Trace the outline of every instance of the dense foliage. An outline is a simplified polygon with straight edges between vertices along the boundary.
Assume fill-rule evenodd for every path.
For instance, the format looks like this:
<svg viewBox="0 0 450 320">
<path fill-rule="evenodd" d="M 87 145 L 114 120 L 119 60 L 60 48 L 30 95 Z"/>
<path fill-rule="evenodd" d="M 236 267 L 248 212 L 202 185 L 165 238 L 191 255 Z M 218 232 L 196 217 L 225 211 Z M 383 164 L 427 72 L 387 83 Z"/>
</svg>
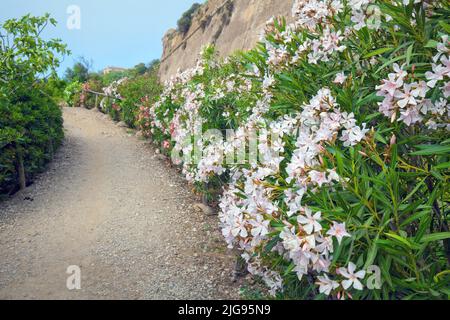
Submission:
<svg viewBox="0 0 450 320">
<path fill-rule="evenodd" d="M 288 25 L 282 16 L 268 22 L 260 44 L 253 50 L 224 59 L 218 58 L 213 47 L 206 47 L 196 67 L 179 74 L 165 84 L 157 103 L 142 98 L 137 120 L 140 130 L 160 145 L 162 150 L 181 166 L 186 177 L 211 201 L 218 201 L 222 231 L 228 246 L 239 251 L 250 272 L 264 281 L 271 295 L 282 298 L 325 299 L 447 299 L 450 295 L 449 169 L 450 163 L 450 122 L 449 3 L 445 1 L 395 0 L 296 0 L 293 9 L 294 23 Z M 107 88 L 122 99 L 128 99 L 126 91 L 119 95 L 116 85 Z M 113 104 L 112 108 L 120 113 L 121 107 Z M 138 89 L 130 99 L 139 98 Z"/>
<path fill-rule="evenodd" d="M 109 114 L 116 121 L 122 121 L 132 128 L 136 127 L 139 121 L 138 115 L 143 104 L 154 103 L 161 92 L 161 86 L 158 79 L 159 62 L 153 61 L 146 69 L 146 73 L 140 74 L 139 70 L 141 69 L 139 65 L 127 72 L 127 77 L 116 80 L 111 83 L 106 87 L 98 91 L 98 82 L 95 89 L 91 81 L 85 83 L 85 89 L 89 89 L 98 92 L 102 92 L 108 96 L 103 98 L 97 106 L 105 113 Z M 87 94 L 85 94 L 86 107 L 93 107 L 95 96 Z"/>
<path fill-rule="evenodd" d="M 156 98 L 158 97 L 161 91 L 161 87 L 159 83 L 157 74 L 159 65 L 155 65 L 151 70 L 144 74 L 128 80 L 121 84 L 118 88 L 118 92 L 123 99 L 117 103 L 120 107 L 120 120 L 121 120 L 131 127 L 135 127 L 141 105 L 136 102 L 142 99 L 141 102 L 154 103 Z"/>
<path fill-rule="evenodd" d="M 31 92 L 21 94 L 20 98 L 16 100 L 8 100 L 0 99 L 0 194 L 10 194 L 19 188 L 19 166 L 23 164 L 26 182 L 32 179 L 34 174 L 39 173 L 47 162 L 51 160 L 56 149 L 61 143 L 63 136 L 62 123 L 63 125 L 61 110 L 52 99 L 36 91 L 29 91 Z"/>
<path fill-rule="evenodd" d="M 30 181 L 35 173 L 41 171 L 44 165 L 52 156 L 56 148 L 60 143 L 63 136 L 61 111 L 52 96 L 58 99 L 62 98 L 62 89 L 65 85 L 56 78 L 56 69 L 59 64 L 58 54 L 62 55 L 68 53 L 65 46 L 58 40 L 44 40 L 39 36 L 48 24 L 55 25 L 56 21 L 47 15 L 40 17 L 35 17 L 28 15 L 18 19 L 7 20 L 0 27 L 0 174 L 0 194 L 10 194 Z"/>
<path fill-rule="evenodd" d="M 83 57 L 79 57 L 81 58 L 78 58 L 73 67 L 69 68 L 66 69 L 65 76 L 64 75 L 65 80 L 71 83 L 74 82 L 84 83 L 84 82 L 88 81 L 90 74 L 90 70 L 92 66 L 92 62 L 87 59 Z"/>
<path fill-rule="evenodd" d="M 82 85 L 79 81 L 75 81 L 68 84 L 67 85 L 64 90 L 63 97 L 65 102 L 71 107 L 80 107 L 81 105 L 81 97 Z"/>
</svg>

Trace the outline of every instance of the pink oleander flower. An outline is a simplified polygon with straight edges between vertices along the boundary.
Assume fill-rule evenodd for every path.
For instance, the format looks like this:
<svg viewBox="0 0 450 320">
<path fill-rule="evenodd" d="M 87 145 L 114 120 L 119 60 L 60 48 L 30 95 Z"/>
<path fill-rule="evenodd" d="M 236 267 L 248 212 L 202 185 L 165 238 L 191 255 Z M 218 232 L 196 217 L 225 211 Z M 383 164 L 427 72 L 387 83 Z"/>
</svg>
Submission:
<svg viewBox="0 0 450 320">
<path fill-rule="evenodd" d="M 323 219 L 321 219 L 321 212 L 318 212 L 313 215 L 311 210 L 309 208 L 305 208 L 304 216 L 300 214 L 297 218 L 298 223 L 300 224 L 307 234 L 311 234 L 314 232 L 318 232 L 322 230 L 322 226 L 319 222 Z"/>
<path fill-rule="evenodd" d="M 423 119 L 417 106 L 410 106 L 410 107 L 400 112 L 400 116 L 398 120 L 399 121 L 403 121 L 407 126 L 411 126 L 411 125 L 421 121 Z"/>
<path fill-rule="evenodd" d="M 422 80 L 417 83 L 415 82 L 411 84 L 412 86 L 412 95 L 415 97 L 425 98 L 427 93 L 429 90 L 429 89 L 426 82 Z"/>
<path fill-rule="evenodd" d="M 389 96 L 393 97 L 396 91 L 403 86 L 403 82 L 404 83 L 402 78 L 398 78 L 395 74 L 389 74 L 388 76 L 388 80 L 382 80 L 383 84 L 376 87 L 377 91 L 378 89 L 379 91 L 378 95 L 383 96 L 387 93 Z"/>
<path fill-rule="evenodd" d="M 366 128 L 366 124 L 364 123 L 362 127 L 356 126 L 356 125 L 343 131 L 340 140 L 344 142 L 345 143 L 343 143 L 345 147 L 353 146 L 355 145 L 364 139 L 369 131 L 370 130 Z"/>
<path fill-rule="evenodd" d="M 434 88 L 436 86 L 437 82 L 442 80 L 444 79 L 444 75 L 448 74 L 448 72 L 444 66 L 440 65 L 432 64 L 432 68 L 433 72 L 429 71 L 425 73 L 425 77 L 426 77 L 428 81 L 427 84 L 430 88 Z"/>
<path fill-rule="evenodd" d="M 364 279 L 366 272 L 363 270 L 359 271 L 355 273 L 356 269 L 356 265 L 354 263 L 350 262 L 348 266 L 348 269 L 343 267 L 342 267 L 338 269 L 338 273 L 348 279 L 342 281 L 342 287 L 346 290 L 353 286 L 354 289 L 359 290 L 363 290 L 363 286 L 359 279 Z"/>
<path fill-rule="evenodd" d="M 325 184 L 329 183 L 329 181 L 326 175 L 326 172 L 322 172 L 314 170 L 311 170 L 308 175 L 312 182 L 316 184 L 320 187 L 321 187 Z"/>
<path fill-rule="evenodd" d="M 398 79 L 402 79 L 402 80 L 409 74 L 401 68 L 397 63 L 394 63 L 393 66 L 394 72 L 395 70 L 395 75 Z"/>
<path fill-rule="evenodd" d="M 450 81 L 445 83 L 442 89 L 444 97 L 446 98 L 450 97 Z"/>
<path fill-rule="evenodd" d="M 415 98 L 418 94 L 418 92 L 411 90 L 413 85 L 409 84 L 404 84 L 403 89 L 403 91 L 399 90 L 396 91 L 394 95 L 395 98 L 398 99 L 397 103 L 400 108 L 404 108 L 408 105 L 417 105 L 417 102 Z"/>
<path fill-rule="evenodd" d="M 346 230 L 345 223 L 342 223 L 340 224 L 334 221 L 332 227 L 328 230 L 327 235 L 333 236 L 337 239 L 339 244 L 341 243 L 343 238 L 346 237 L 351 237 L 351 236 Z"/>
<path fill-rule="evenodd" d="M 315 283 L 319 286 L 319 292 L 322 293 L 327 294 L 325 295 L 329 296 L 333 290 L 337 289 L 340 285 L 338 282 L 330 279 L 328 277 L 325 273 L 323 276 L 319 276 L 316 278 L 319 280 Z"/>
<path fill-rule="evenodd" d="M 255 220 L 249 221 L 252 226 L 251 234 L 255 237 L 257 236 L 262 237 L 266 236 L 269 232 L 269 228 L 270 222 L 269 220 L 264 220 L 263 216 L 261 215 L 257 215 Z"/>
<path fill-rule="evenodd" d="M 347 76 L 345 76 L 344 72 L 341 72 L 337 74 L 335 80 L 333 82 L 336 84 L 342 84 L 347 80 Z"/>
</svg>

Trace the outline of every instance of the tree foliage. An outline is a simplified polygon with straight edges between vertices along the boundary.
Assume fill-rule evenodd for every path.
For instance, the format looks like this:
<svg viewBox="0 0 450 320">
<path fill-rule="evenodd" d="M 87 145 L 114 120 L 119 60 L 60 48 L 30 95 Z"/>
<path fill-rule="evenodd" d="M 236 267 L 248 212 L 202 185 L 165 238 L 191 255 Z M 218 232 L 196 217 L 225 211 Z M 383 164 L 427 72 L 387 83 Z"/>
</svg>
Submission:
<svg viewBox="0 0 450 320">
<path fill-rule="evenodd" d="M 61 56 L 70 53 L 59 39 L 46 40 L 41 37 L 43 30 L 50 25 L 56 26 L 56 21 L 47 14 L 41 17 L 27 15 L 19 19 L 9 19 L 0 26 L 0 194 L 9 194 L 32 179 L 33 175 L 41 170 L 45 164 L 52 156 L 63 136 L 61 111 L 50 95 L 55 94 L 60 95 L 61 83 L 57 80 L 56 69 L 59 65 Z"/>
</svg>

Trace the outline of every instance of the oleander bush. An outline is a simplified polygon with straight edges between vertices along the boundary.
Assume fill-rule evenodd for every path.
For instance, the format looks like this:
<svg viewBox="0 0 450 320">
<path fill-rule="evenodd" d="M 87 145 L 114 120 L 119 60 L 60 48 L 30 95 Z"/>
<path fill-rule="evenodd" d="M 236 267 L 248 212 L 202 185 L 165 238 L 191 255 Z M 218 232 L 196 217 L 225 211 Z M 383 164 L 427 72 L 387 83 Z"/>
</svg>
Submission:
<svg viewBox="0 0 450 320">
<path fill-rule="evenodd" d="M 154 104 L 163 89 L 159 81 L 158 74 L 159 62 L 152 62 L 144 74 L 139 74 L 134 70 L 130 70 L 129 76 L 120 79 L 113 82 L 98 92 L 102 91 L 108 96 L 101 100 L 100 110 L 105 113 L 109 114 L 115 121 L 122 121 L 131 128 L 135 128 L 139 126 L 140 122 L 139 118 L 140 110 L 146 105 Z"/>
<path fill-rule="evenodd" d="M 120 94 L 118 90 L 120 85 L 128 81 L 128 78 L 124 78 L 114 81 L 108 86 L 102 89 L 106 96 L 102 99 L 99 108 L 104 114 L 109 114 L 114 121 L 120 121 L 121 117 L 121 107 L 118 103 L 124 98 Z"/>
<path fill-rule="evenodd" d="M 158 73 L 159 64 L 157 64 L 152 66 L 152 68 L 142 75 L 138 75 L 120 84 L 117 90 L 120 95 L 123 99 L 117 102 L 121 109 L 120 119 L 132 128 L 136 127 L 136 123 L 139 112 L 140 104 L 138 102 L 143 99 L 147 102 L 154 103 L 156 98 L 158 97 L 161 92 L 161 86 L 159 82 L 157 73 Z"/>
<path fill-rule="evenodd" d="M 62 97 L 62 84 L 57 80 L 56 69 L 59 64 L 58 55 L 64 55 L 69 53 L 60 40 L 43 40 L 40 35 L 47 25 L 56 25 L 56 21 L 48 15 L 37 17 L 27 15 L 19 19 L 10 19 L 0 25 L 0 92 L 0 195 L 8 195 L 30 182 L 35 174 L 41 171 L 46 163 L 50 160 L 63 137 L 62 120 L 61 110 L 55 101 Z"/>
<path fill-rule="evenodd" d="M 391 0 L 296 0 L 293 9 L 294 23 L 288 24 L 282 16 L 267 22 L 264 35 L 255 49 L 224 59 L 219 58 L 213 47 L 205 47 L 196 67 L 179 74 L 165 84 L 156 104 L 143 97 L 137 118 L 138 129 L 156 142 L 182 169 L 188 180 L 212 202 L 218 202 L 222 232 L 229 247 L 238 251 L 252 273 L 266 284 L 270 295 L 278 298 L 311 299 L 448 299 L 450 295 L 449 169 L 450 141 L 450 122 L 449 5 L 446 1 Z M 233 132 L 224 138 L 228 128 Z"/>
</svg>

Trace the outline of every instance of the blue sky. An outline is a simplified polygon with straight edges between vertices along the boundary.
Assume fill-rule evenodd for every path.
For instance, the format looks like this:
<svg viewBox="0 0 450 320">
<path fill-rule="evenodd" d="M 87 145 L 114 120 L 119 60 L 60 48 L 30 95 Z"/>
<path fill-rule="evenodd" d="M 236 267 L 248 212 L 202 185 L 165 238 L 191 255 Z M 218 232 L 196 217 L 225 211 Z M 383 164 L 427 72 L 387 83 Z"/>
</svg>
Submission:
<svg viewBox="0 0 450 320">
<path fill-rule="evenodd" d="M 161 40 L 165 32 L 170 28 L 176 27 L 176 23 L 180 16 L 185 11 L 195 2 L 202 3 L 202 0 L 37 0 L 1 0 L 0 7 L 0 23 L 10 18 L 17 18 L 25 14 L 41 15 L 48 11 L 58 22 L 56 29 L 52 27 L 44 34 L 44 38 L 60 38 L 66 43 L 72 52 L 72 56 L 66 57 L 60 69 L 60 74 L 68 67 L 73 65 L 74 59 L 81 56 L 94 60 L 93 70 L 98 71 L 107 66 L 131 67 L 141 62 L 148 62 L 156 58 L 160 58 L 162 53 L 162 45 Z M 81 30 L 68 30 L 67 25 L 68 15 L 67 8 L 72 5 L 77 5 L 81 11 Z"/>
</svg>

